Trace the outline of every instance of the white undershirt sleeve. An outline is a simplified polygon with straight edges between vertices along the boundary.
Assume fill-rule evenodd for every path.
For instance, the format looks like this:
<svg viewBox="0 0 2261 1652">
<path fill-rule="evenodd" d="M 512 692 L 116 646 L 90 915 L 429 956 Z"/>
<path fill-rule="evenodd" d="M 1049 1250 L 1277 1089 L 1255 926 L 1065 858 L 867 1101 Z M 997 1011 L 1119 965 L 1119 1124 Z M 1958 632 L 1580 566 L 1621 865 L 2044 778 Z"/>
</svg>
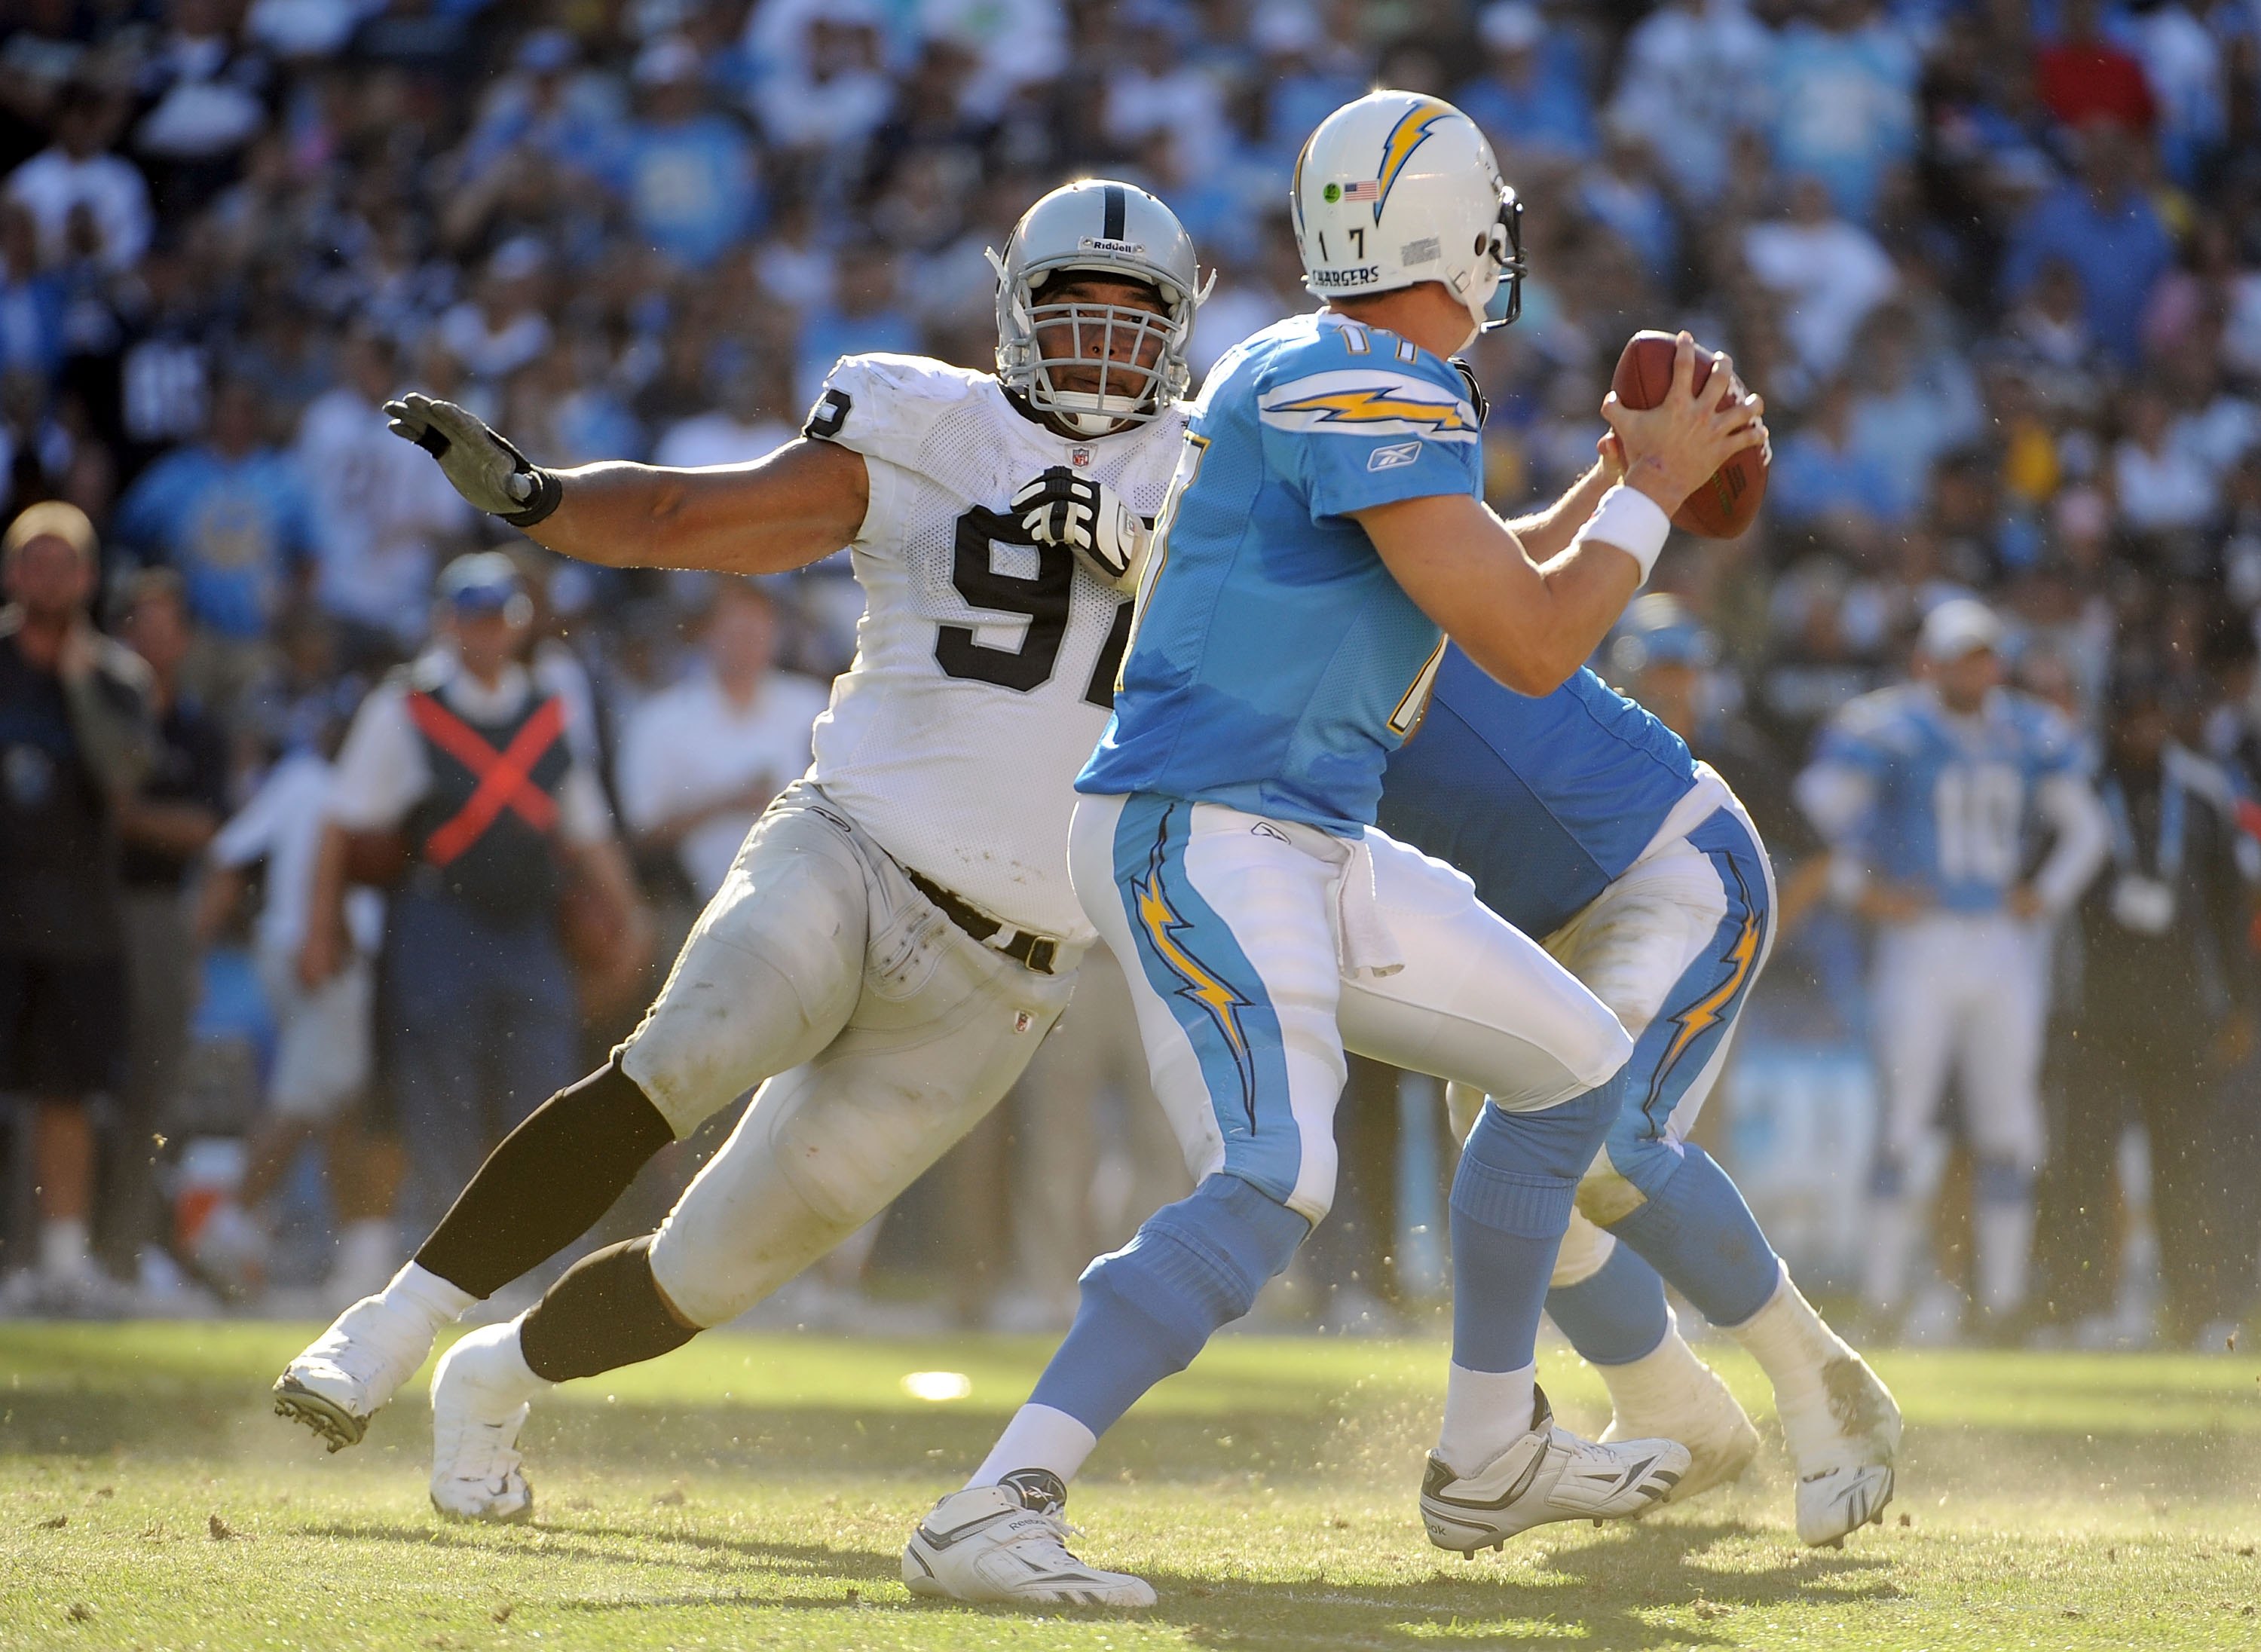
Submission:
<svg viewBox="0 0 2261 1652">
<path fill-rule="evenodd" d="M 2110 827 L 2105 810 L 2085 777 L 2069 770 L 2045 776 L 2036 789 L 2035 804 L 2054 833 L 2050 851 L 2033 878 L 2032 886 L 2049 916 L 2060 916 L 2081 896 L 2108 854 Z"/>
</svg>

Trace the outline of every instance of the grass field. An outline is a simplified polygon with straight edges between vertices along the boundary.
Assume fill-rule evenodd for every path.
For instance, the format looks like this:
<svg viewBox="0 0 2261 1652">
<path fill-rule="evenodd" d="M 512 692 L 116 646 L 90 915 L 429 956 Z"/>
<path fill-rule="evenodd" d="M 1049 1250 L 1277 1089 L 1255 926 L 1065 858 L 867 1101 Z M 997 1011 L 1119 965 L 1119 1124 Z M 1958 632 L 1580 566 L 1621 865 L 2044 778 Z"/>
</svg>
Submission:
<svg viewBox="0 0 2261 1652">
<path fill-rule="evenodd" d="M 263 1386 L 309 1327 L 206 1325 L 0 1327 L 0 1647 L 202 1648 L 1377 1648 L 1418 1649 L 1559 1642 L 1583 1648 L 2261 1648 L 2261 1361 L 2249 1358 L 1907 1354 L 1877 1361 L 1907 1411 L 1909 1454 L 1891 1521 L 1832 1553 L 1803 1550 L 1789 1529 L 1788 1471 L 1774 1441 L 1745 1483 L 1631 1527 L 1553 1526 L 1470 1565 L 1426 1545 L 1411 1497 L 1440 1396 L 1440 1347 L 1227 1337 L 1152 1397 L 1102 1447 L 1073 1504 L 1090 1559 L 1144 1571 L 1163 1597 L 1149 1614 L 1022 1614 L 914 1601 L 896 1569 L 907 1523 L 978 1457 L 1047 1351 L 1038 1340 L 973 1338 L 915 1342 L 716 1335 L 650 1367 L 563 1390 L 528 1429 L 535 1523 L 501 1531 L 441 1525 L 424 1503 L 420 1388 L 339 1457 L 266 1412 Z M 1593 1375 L 1557 1353 L 1542 1373 L 1567 1421 L 1595 1425 L 1604 1404 Z M 972 1391 L 954 1403 L 913 1398 L 902 1379 L 919 1370 L 964 1373 Z M 1769 1415 L 1757 1373 L 1730 1349 L 1707 1347 L 1756 1417 Z"/>
</svg>

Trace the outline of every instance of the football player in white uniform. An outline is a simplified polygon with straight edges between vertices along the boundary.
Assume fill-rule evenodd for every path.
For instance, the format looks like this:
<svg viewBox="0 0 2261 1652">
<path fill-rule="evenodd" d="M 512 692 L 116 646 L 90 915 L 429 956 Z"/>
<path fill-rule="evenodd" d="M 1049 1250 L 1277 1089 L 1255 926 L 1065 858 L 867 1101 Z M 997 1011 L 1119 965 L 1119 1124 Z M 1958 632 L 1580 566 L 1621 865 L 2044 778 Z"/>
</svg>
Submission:
<svg viewBox="0 0 2261 1652">
<path fill-rule="evenodd" d="M 465 497 L 559 552 L 610 565 L 697 568 L 746 576 L 796 568 L 847 545 L 868 598 L 855 660 L 814 729 L 814 765 L 763 813 L 641 1023 L 604 1067 L 550 1099 L 499 1146 L 410 1264 L 295 1358 L 275 1386 L 276 1409 L 344 1447 L 426 1358 L 439 1328 L 585 1232 L 655 1153 L 758 1083 L 754 1103 L 657 1234 L 600 1250 L 575 1265 L 530 1313 L 458 1342 L 435 1376 L 433 1500 L 444 1514 L 523 1519 L 532 1504 L 514 1443 L 528 1397 L 554 1382 L 651 1357 L 746 1311 L 879 1211 L 1003 1096 L 1065 1006 L 1092 930 L 1069 886 L 1065 854 L 1074 777 L 1106 726 L 1147 518 L 1160 508 L 1184 439 L 1185 349 L 1201 291 L 1192 241 L 1165 205 L 1129 184 L 1085 180 L 1042 198 L 1016 226 L 998 265 L 998 367 L 994 377 L 913 356 L 850 356 L 837 363 L 799 438 L 753 464 L 682 470 L 614 463 L 549 472 L 461 408 L 414 395 L 390 406 L 396 432 L 429 449 Z"/>
</svg>

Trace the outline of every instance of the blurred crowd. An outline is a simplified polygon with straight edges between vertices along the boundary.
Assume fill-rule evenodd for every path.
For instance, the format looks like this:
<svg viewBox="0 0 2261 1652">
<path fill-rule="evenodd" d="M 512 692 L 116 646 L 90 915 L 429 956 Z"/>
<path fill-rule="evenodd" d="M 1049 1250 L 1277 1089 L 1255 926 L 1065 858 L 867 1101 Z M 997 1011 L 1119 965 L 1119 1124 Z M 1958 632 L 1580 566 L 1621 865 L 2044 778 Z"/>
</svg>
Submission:
<svg viewBox="0 0 2261 1652">
<path fill-rule="evenodd" d="M 1523 319 L 1470 352 L 1489 399 L 1489 490 L 1503 512 L 1550 498 L 1591 463 L 1610 365 L 1633 329 L 1686 325 L 1766 395 L 1774 449 L 1768 507 L 1742 541 L 1678 542 L 1657 574 L 1689 616 L 1668 649 L 1618 661 L 1745 794 L 1790 875 L 1814 847 L 1789 786 L 1824 718 L 1904 671 L 1920 616 L 1949 594 L 1983 595 L 2008 621 L 2012 676 L 2095 736 L 2130 717 L 2244 783 L 2261 741 L 2261 0 L 0 0 L 0 518 L 55 501 L 40 544 L 90 558 L 83 605 L 113 640 L 77 667 L 146 694 L 160 738 L 114 822 L 121 873 L 75 883 L 54 932 L 113 936 L 131 1021 L 95 1052 L 18 1053 L 0 1271 L 162 1301 L 292 1280 L 351 1293 L 382 1277 L 475 1151 L 621 1032 L 756 810 L 807 759 L 806 724 L 851 652 L 858 594 L 838 561 L 757 588 L 564 564 L 462 504 L 423 454 L 386 434 L 380 402 L 405 386 L 463 402 L 549 466 L 614 456 L 699 465 L 754 458 L 785 439 L 839 354 L 913 350 L 986 368 L 994 352 L 992 248 L 1044 188 L 1096 169 L 1146 183 L 1178 211 L 1219 279 L 1194 332 L 1195 372 L 1305 298 L 1285 205 L 1295 151 L 1322 115 L 1377 83 L 1450 97 L 1484 126 L 1527 205 Z M 463 1142 L 391 1160 L 410 1108 L 350 1106 L 333 1074 L 275 1088 L 291 1018 L 377 945 L 377 913 L 316 877 L 324 779 L 363 696 L 396 668 L 496 626 L 494 676 L 562 703 L 566 748 L 597 794 L 585 838 L 610 847 L 568 889 L 599 915 L 551 937 L 579 999 L 528 1014 L 560 1067 L 463 1081 L 491 1108 Z M 944 1273 L 963 1309 L 1057 1317 L 1078 1262 L 1170 1183 L 1128 1053 L 1099 1034 L 1023 1087 L 1075 1089 L 1071 1129 L 1026 1098 L 921 1187 L 834 1283 L 950 1252 L 989 1261 Z M 1777 964 L 1772 1020 L 1801 1037 L 1859 1039 L 1867 1030 L 1849 923 L 1823 916 Z M 2205 998 L 2190 1082 L 2213 1096 L 2250 1089 L 2242 989 Z M 357 911 L 342 955 L 306 968 L 307 912 Z M 1387 1293 L 1384 1232 L 1339 1264 L 1342 1280 Z M 1061 1198 L 1008 1212 L 1001 1189 L 1035 1166 Z M 441 567 L 495 547 L 506 554 L 438 591 Z M 38 990 L 103 992 L 99 972 Z M 11 747 L 4 784 L 38 780 Z"/>
</svg>

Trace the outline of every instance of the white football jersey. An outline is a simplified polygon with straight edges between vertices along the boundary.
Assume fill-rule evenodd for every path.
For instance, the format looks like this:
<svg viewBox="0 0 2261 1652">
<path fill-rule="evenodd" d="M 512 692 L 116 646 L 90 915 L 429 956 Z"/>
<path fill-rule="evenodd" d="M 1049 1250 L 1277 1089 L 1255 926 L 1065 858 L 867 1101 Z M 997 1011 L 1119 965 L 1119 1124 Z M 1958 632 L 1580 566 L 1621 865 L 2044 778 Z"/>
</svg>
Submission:
<svg viewBox="0 0 2261 1652">
<path fill-rule="evenodd" d="M 1050 466 L 1066 465 L 1114 487 L 1143 518 L 1159 514 L 1184 440 L 1185 413 L 1176 408 L 1120 435 L 1080 441 L 1061 435 L 1017 412 L 995 378 L 920 357 L 876 354 L 843 358 L 831 371 L 806 430 L 865 456 L 871 488 L 866 519 L 850 550 L 866 598 L 855 658 L 814 728 L 812 777 L 899 861 L 1009 924 L 1076 941 L 1094 935 L 1069 886 L 1066 851 L 1074 780 L 1104 731 L 1130 620 L 1129 599 L 1097 580 L 1066 549 L 1033 544 L 1009 511 L 1011 497 Z"/>
</svg>

